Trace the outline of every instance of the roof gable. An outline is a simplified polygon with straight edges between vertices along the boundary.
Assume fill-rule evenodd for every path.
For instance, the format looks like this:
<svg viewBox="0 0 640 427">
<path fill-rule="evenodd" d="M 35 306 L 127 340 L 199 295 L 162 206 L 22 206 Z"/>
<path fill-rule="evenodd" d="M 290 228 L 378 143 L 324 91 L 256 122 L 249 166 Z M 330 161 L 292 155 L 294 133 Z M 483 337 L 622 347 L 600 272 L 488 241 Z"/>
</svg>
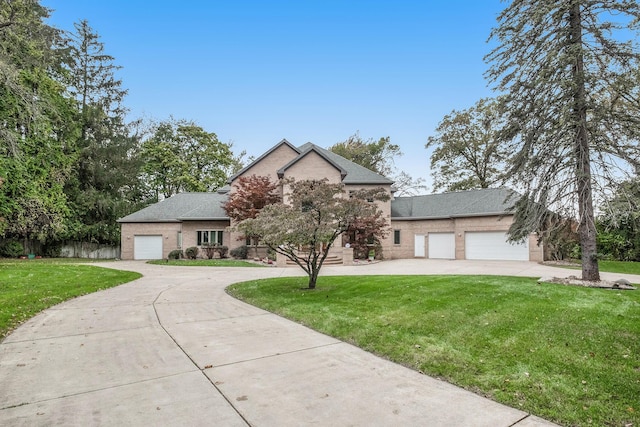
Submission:
<svg viewBox="0 0 640 427">
<path fill-rule="evenodd" d="M 338 164 L 324 153 L 315 145 L 311 144 L 301 153 L 297 157 L 293 159 L 277 171 L 278 177 L 283 178 L 286 171 L 288 169 L 306 157 L 311 153 L 315 153 L 323 159 L 329 164 L 340 172 L 341 178 L 343 181 L 348 172 Z"/>
<path fill-rule="evenodd" d="M 312 143 L 307 143 L 297 148 L 303 152 L 305 152 L 313 148 L 316 152 L 322 154 L 324 158 L 336 165 L 337 167 L 346 172 L 342 182 L 345 184 L 362 184 L 385 185 L 391 185 L 393 181 L 381 175 L 366 168 L 330 151 L 320 147 Z"/>
<path fill-rule="evenodd" d="M 227 181 L 230 185 L 235 179 L 244 174 L 271 154 L 283 146 L 290 148 L 293 152 L 299 155 L 301 151 L 285 139 L 282 139 L 280 142 L 264 153 L 248 165 L 243 168 L 231 177 Z"/>
</svg>

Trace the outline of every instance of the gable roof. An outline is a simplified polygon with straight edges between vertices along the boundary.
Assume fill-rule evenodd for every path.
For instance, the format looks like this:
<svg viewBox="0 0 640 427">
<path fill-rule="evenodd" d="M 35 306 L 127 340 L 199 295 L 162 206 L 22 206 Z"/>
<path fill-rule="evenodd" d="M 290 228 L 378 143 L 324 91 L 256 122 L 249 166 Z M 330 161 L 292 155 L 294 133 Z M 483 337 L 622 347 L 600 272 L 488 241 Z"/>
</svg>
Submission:
<svg viewBox="0 0 640 427">
<path fill-rule="evenodd" d="M 176 222 L 194 220 L 229 220 L 221 205 L 228 199 L 228 194 L 213 193 L 180 193 L 142 209 L 116 221 L 120 223 L 153 222 Z"/>
<path fill-rule="evenodd" d="M 337 154 L 309 142 L 297 148 L 302 152 L 301 156 L 312 149 L 321 155 L 330 162 L 346 172 L 342 182 L 345 184 L 362 184 L 385 185 L 391 185 L 393 181 L 381 175 L 351 161 Z"/>
<path fill-rule="evenodd" d="M 511 214 L 513 205 L 518 197 L 517 193 L 507 188 L 491 188 L 419 196 L 405 197 L 399 197 L 391 201 L 391 218 L 396 220 L 437 219 L 459 217 L 497 215 Z"/>
<path fill-rule="evenodd" d="M 300 146 L 301 153 L 297 157 L 293 159 L 284 166 L 277 171 L 278 177 L 281 178 L 285 175 L 286 170 L 311 153 L 315 153 L 325 160 L 332 166 L 340 172 L 341 178 L 344 182 L 344 178 L 347 176 L 348 172 L 327 155 L 326 154 L 327 150 L 321 150 L 320 147 L 319 147 L 309 143 L 305 145 L 309 147 L 303 150 Z"/>
<path fill-rule="evenodd" d="M 229 178 L 227 182 L 230 184 L 239 176 L 245 173 L 255 165 L 259 163 L 260 161 L 279 148 L 284 145 L 287 146 L 300 155 L 300 150 L 290 143 L 285 139 L 282 139 L 279 143 L 275 145 L 270 149 L 257 158 L 248 165 L 243 168 L 235 174 Z"/>
</svg>

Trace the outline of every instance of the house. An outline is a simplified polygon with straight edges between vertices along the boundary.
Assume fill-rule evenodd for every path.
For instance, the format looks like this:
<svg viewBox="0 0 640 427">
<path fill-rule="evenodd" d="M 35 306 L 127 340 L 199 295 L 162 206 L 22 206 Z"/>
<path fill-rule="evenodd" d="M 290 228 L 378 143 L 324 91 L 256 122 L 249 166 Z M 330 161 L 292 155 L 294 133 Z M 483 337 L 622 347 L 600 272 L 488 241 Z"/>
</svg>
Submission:
<svg viewBox="0 0 640 427">
<path fill-rule="evenodd" d="M 121 225 L 121 259 L 155 259 L 166 258 L 171 250 L 210 243 L 220 243 L 232 249 L 245 243 L 237 233 L 229 232 L 228 228 L 231 224 L 222 207 L 240 177 L 254 175 L 269 176 L 274 182 L 281 178 L 308 179 L 327 179 L 331 182 L 344 184 L 346 192 L 369 188 L 383 188 L 392 196 L 388 202 L 377 202 L 388 219 L 391 230 L 390 236 L 382 242 L 383 254 L 386 259 L 410 258 L 529 260 L 543 261 L 542 246 L 538 246 L 535 235 L 531 235 L 528 241 L 518 244 L 507 243 L 506 234 L 514 218 L 509 211 L 511 190 L 503 188 L 475 190 L 410 197 L 393 197 L 392 181 L 325 149 L 309 143 L 296 147 L 284 139 L 230 178 L 229 185 L 213 193 L 181 193 L 118 220 Z M 333 250 L 337 252 L 342 250 L 338 245 Z"/>
</svg>

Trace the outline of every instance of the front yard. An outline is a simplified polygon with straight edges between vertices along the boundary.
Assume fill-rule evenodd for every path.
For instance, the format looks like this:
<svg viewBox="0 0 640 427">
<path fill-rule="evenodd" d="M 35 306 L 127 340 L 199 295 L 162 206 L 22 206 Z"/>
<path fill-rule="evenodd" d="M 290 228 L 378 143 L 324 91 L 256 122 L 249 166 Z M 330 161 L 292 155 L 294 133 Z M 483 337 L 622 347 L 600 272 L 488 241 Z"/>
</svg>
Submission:
<svg viewBox="0 0 640 427">
<path fill-rule="evenodd" d="M 10 333 L 13 329 L 39 312 L 47 308 L 69 299 L 131 281 L 141 277 L 139 273 L 121 271 L 88 265 L 74 265 L 79 260 L 6 260 L 0 259 L 0 340 Z"/>
<path fill-rule="evenodd" d="M 617 291 L 537 283 L 535 279 L 510 277 L 468 276 L 350 276 L 346 277 L 320 277 L 317 290 L 302 289 L 306 284 L 304 278 L 282 278 L 248 282 L 228 288 L 229 293 L 241 299 L 429 375 L 435 376 L 503 403 L 564 425 L 639 426 L 640 419 L 640 291 Z"/>
</svg>

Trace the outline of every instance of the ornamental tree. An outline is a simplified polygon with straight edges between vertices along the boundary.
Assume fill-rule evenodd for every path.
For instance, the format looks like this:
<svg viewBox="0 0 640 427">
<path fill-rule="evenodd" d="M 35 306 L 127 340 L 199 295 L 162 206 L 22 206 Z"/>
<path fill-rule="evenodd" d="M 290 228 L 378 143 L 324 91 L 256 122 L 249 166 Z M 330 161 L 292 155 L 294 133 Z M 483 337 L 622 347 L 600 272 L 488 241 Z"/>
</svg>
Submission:
<svg viewBox="0 0 640 427">
<path fill-rule="evenodd" d="M 265 206 L 255 217 L 246 219 L 238 224 L 236 228 L 247 235 L 259 236 L 262 242 L 274 251 L 288 258 L 304 270 L 309 277 L 308 289 L 316 288 L 317 277 L 326 258 L 335 241 L 361 218 L 376 216 L 380 210 L 376 204 L 367 200 L 376 200 L 385 201 L 389 199 L 388 193 L 382 188 L 361 192 L 350 193 L 350 197 L 345 193 L 343 184 L 334 184 L 324 180 L 316 180 L 290 181 L 286 182 L 290 190 L 285 197 L 286 203 L 278 203 Z"/>
<path fill-rule="evenodd" d="M 231 193 L 228 200 L 222 207 L 235 224 L 247 219 L 255 218 L 264 207 L 281 201 L 282 199 L 278 191 L 278 184 L 271 181 L 270 177 L 266 176 L 258 176 L 254 174 L 250 176 L 240 176 Z M 254 242 L 254 250 L 256 256 L 257 254 L 257 240 L 258 236 L 249 234 L 244 234 Z"/>
</svg>

